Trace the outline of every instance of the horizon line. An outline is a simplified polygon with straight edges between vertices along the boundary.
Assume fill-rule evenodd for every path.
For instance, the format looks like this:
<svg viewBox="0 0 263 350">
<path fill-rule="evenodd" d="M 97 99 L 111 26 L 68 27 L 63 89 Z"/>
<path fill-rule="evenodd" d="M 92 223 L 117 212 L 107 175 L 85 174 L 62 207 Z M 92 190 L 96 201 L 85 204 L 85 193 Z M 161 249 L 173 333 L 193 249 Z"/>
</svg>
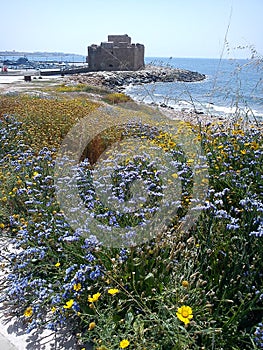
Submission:
<svg viewBox="0 0 263 350">
<path fill-rule="evenodd" d="M 56 55 L 70 55 L 75 56 L 73 55 L 79 56 L 86 57 L 86 55 L 78 53 L 61 52 L 51 51 L 22 51 L 6 50 L 4 51 L 0 51 L 0 56 L 4 56 L 5 55 L 9 56 L 22 54 L 26 54 L 31 55 L 35 54 Z M 158 55 L 154 56 L 150 55 L 151 56 L 145 56 L 146 59 L 150 58 L 181 59 L 237 59 L 244 60 L 253 59 L 250 57 L 217 57 L 191 56 L 175 56 L 171 55 L 163 56 Z"/>
</svg>

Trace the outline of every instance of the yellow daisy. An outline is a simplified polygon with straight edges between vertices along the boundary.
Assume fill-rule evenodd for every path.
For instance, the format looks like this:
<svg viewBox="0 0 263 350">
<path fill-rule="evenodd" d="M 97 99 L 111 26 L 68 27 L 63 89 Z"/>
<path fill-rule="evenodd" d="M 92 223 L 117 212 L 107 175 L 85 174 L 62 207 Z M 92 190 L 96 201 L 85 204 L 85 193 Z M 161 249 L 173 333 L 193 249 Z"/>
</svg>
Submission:
<svg viewBox="0 0 263 350">
<path fill-rule="evenodd" d="M 129 340 L 125 339 L 121 341 L 119 345 L 120 348 L 123 349 L 127 348 L 128 347 L 130 343 Z"/>
<path fill-rule="evenodd" d="M 182 307 L 178 308 L 176 315 L 177 315 L 178 319 L 184 323 L 185 325 L 189 324 L 191 319 L 193 318 L 192 309 L 191 307 L 183 305 Z"/>
<path fill-rule="evenodd" d="M 95 293 L 97 294 L 93 294 L 93 296 L 88 297 L 88 301 L 92 303 L 92 302 L 96 302 L 99 298 L 101 295 L 101 293 Z"/>
<path fill-rule="evenodd" d="M 119 291 L 119 290 L 115 288 L 112 288 L 108 290 L 108 293 L 112 295 L 114 295 L 120 292 Z"/>
</svg>

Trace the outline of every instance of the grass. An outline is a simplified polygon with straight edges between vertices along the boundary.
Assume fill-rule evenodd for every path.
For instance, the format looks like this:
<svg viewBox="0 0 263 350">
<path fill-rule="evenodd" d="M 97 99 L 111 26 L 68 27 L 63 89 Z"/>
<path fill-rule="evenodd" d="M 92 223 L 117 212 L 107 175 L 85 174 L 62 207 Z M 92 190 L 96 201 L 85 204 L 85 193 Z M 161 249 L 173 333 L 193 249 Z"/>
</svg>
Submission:
<svg viewBox="0 0 263 350">
<path fill-rule="evenodd" d="M 1 96 L 0 112 L 2 117 L 7 114 L 15 116 L 23 125 L 27 132 L 28 141 L 35 150 L 39 150 L 44 147 L 55 148 L 59 147 L 63 139 L 66 135 L 72 125 L 80 118 L 82 118 L 90 113 L 98 107 L 98 103 L 92 102 L 86 99 L 77 97 L 72 99 L 60 98 L 41 98 L 21 95 L 23 96 Z"/>
<path fill-rule="evenodd" d="M 79 83 L 80 84 L 72 85 L 65 85 L 65 84 L 57 86 L 55 90 L 62 93 L 65 92 L 83 92 L 96 94 L 103 95 L 107 94 L 110 92 L 106 89 L 101 87 L 96 87 L 96 86 Z"/>
<path fill-rule="evenodd" d="M 15 250 L 2 257 L 2 262 L 8 270 L 3 295 L 12 313 L 21 319 L 27 326 L 28 331 L 45 327 L 54 331 L 69 323 L 78 338 L 80 349 L 85 349 L 90 343 L 98 350 L 125 348 L 138 350 L 153 349 L 167 350 L 184 349 L 259 349 L 262 342 L 263 295 L 262 274 L 263 268 L 262 175 L 263 147 L 261 125 L 244 125 L 242 120 L 236 120 L 230 125 L 216 123 L 201 129 L 186 123 L 180 123 L 181 130 L 188 130 L 201 145 L 208 165 L 209 185 L 200 215 L 190 230 L 182 230 L 179 218 L 173 218 L 165 232 L 160 232 L 142 244 L 117 248 L 104 246 L 97 240 L 95 230 L 82 235 L 70 226 L 57 201 L 53 179 L 57 150 L 68 131 L 81 118 L 90 116 L 91 125 L 98 105 L 83 98 L 54 98 L 48 99 L 19 96 L 13 97 L 1 96 L 0 156 L 0 231 L 3 237 L 12 237 Z M 107 130 L 86 149 L 86 156 L 94 155 L 93 161 L 80 163 L 74 174 L 80 195 L 85 205 L 101 223 L 101 229 L 138 225 L 133 213 L 128 217 L 106 205 L 97 194 L 106 178 L 96 176 L 96 161 L 100 161 L 102 169 L 111 170 L 115 200 L 121 203 L 133 198 L 132 186 L 136 178 L 147 190 L 141 194 L 136 192 L 143 204 L 136 214 L 142 222 L 153 212 L 157 212 L 161 200 L 168 203 L 164 195 L 169 182 L 184 184 L 176 215 L 184 216 L 193 200 L 192 177 L 195 168 L 185 158 L 176 134 L 161 131 L 163 126 L 149 127 L 149 116 L 140 115 L 141 122 Z M 111 155 L 116 161 L 114 165 L 99 156 L 117 140 L 119 145 L 130 135 L 142 141 L 142 154 L 129 153 L 134 143 L 123 144 L 128 150 L 123 156 L 118 148 Z M 162 173 L 165 167 L 153 159 L 156 147 L 176 163 L 175 173 L 165 183 Z M 65 180 L 65 193 L 70 195 L 71 179 Z M 116 120 L 116 125 L 123 125 L 121 114 Z M 124 102 L 122 96 L 110 101 Z M 132 110 L 131 116 L 140 112 Z"/>
<path fill-rule="evenodd" d="M 132 99 L 128 96 L 122 93 L 109 93 L 111 94 L 107 94 L 102 100 L 110 104 L 115 104 L 126 103 L 132 101 Z"/>
</svg>

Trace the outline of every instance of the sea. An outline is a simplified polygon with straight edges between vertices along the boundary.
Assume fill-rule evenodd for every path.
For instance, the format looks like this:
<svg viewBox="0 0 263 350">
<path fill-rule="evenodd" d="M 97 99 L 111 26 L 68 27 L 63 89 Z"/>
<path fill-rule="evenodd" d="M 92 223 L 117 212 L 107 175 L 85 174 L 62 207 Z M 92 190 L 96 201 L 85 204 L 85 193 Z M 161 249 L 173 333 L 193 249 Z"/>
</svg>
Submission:
<svg viewBox="0 0 263 350">
<path fill-rule="evenodd" d="M 22 53 L 17 52 L 11 53 L 0 52 L 0 61 L 2 61 L 9 60 L 14 62 L 21 57 L 26 58 L 30 61 L 37 62 L 57 62 L 74 63 L 78 62 L 79 63 L 85 63 L 86 59 L 86 57 L 82 55 L 69 53 L 57 53 L 53 52 L 51 53 L 47 52 L 35 53 Z"/>
<path fill-rule="evenodd" d="M 210 115 L 223 116 L 243 115 L 261 120 L 263 120 L 263 59 L 220 59 L 188 58 L 159 58 L 149 57 L 145 59 L 145 63 L 160 66 L 185 69 L 205 74 L 205 80 L 198 82 L 175 82 L 163 83 L 161 82 L 128 87 L 125 92 L 137 101 L 154 104 L 163 104 L 171 107 L 177 110 L 189 111 L 193 110 Z"/>
</svg>

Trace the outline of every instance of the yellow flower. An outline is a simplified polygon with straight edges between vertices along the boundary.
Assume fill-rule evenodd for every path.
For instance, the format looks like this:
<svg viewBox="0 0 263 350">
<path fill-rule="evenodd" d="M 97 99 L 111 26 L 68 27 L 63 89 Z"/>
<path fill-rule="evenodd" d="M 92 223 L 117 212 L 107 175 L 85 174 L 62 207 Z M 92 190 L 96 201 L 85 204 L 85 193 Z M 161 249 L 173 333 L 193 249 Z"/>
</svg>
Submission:
<svg viewBox="0 0 263 350">
<path fill-rule="evenodd" d="M 177 315 L 178 319 L 184 323 L 185 325 L 190 323 L 190 320 L 193 318 L 192 311 L 191 307 L 183 305 L 182 307 L 178 308 L 176 315 Z"/>
<path fill-rule="evenodd" d="M 173 147 L 177 144 L 175 142 L 171 141 L 168 142 L 168 143 L 170 147 Z"/>
<path fill-rule="evenodd" d="M 102 293 L 96 293 L 95 295 L 94 293 L 92 297 L 88 297 L 88 300 L 90 303 L 95 302 L 98 300 L 101 294 Z"/>
<path fill-rule="evenodd" d="M 90 322 L 88 330 L 93 330 L 95 328 L 96 324 L 95 322 Z"/>
<path fill-rule="evenodd" d="M 67 300 L 66 305 L 63 306 L 63 308 L 68 309 L 72 307 L 74 302 L 74 300 L 72 299 L 68 301 Z"/>
<path fill-rule="evenodd" d="M 33 312 L 33 311 L 32 307 L 28 307 L 24 312 L 24 316 L 28 318 L 32 316 Z"/>
<path fill-rule="evenodd" d="M 259 148 L 259 144 L 254 141 L 252 141 L 251 144 L 251 148 L 255 150 L 257 150 Z"/>
<path fill-rule="evenodd" d="M 123 349 L 127 348 L 129 346 L 130 342 L 126 339 L 125 339 L 121 341 L 119 345 L 120 348 Z"/>
<path fill-rule="evenodd" d="M 52 313 L 54 313 L 56 311 L 56 307 L 53 306 L 51 309 Z"/>
<path fill-rule="evenodd" d="M 2 223 L 0 223 L 0 229 L 4 229 L 5 225 Z"/>
<path fill-rule="evenodd" d="M 76 292 L 77 291 L 81 290 L 81 286 L 82 287 L 80 283 L 78 283 L 74 285 L 73 288 Z"/>
<path fill-rule="evenodd" d="M 55 265 L 55 267 L 59 267 L 61 265 L 60 262 L 57 262 Z"/>
<path fill-rule="evenodd" d="M 33 174 L 33 177 L 37 177 L 39 174 L 39 173 L 35 171 Z"/>
<path fill-rule="evenodd" d="M 182 286 L 186 288 L 189 286 L 189 282 L 185 280 L 182 281 Z"/>
<path fill-rule="evenodd" d="M 112 295 L 119 293 L 119 290 L 114 288 L 112 288 L 108 290 L 108 293 Z"/>
</svg>

